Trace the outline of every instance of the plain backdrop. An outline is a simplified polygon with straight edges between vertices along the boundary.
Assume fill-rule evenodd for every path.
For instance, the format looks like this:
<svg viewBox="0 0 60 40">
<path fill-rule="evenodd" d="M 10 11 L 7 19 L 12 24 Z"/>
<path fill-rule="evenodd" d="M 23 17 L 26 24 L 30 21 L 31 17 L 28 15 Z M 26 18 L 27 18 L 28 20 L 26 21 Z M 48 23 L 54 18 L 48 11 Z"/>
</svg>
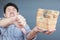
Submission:
<svg viewBox="0 0 60 40">
<path fill-rule="evenodd" d="M 40 8 L 47 9 L 56 10 L 60 11 L 60 0 L 0 0 L 0 17 L 3 17 L 4 12 L 3 11 L 5 5 L 10 2 L 14 3 L 18 6 L 20 14 L 24 16 L 26 19 L 27 23 L 30 27 L 31 29 L 34 28 L 34 27 L 36 23 L 36 17 L 37 9 Z M 58 21 L 56 26 L 56 30 L 52 35 L 48 35 L 41 33 L 40 32 L 37 36 L 37 39 L 35 40 L 60 40 L 60 17 L 59 15 Z"/>
</svg>

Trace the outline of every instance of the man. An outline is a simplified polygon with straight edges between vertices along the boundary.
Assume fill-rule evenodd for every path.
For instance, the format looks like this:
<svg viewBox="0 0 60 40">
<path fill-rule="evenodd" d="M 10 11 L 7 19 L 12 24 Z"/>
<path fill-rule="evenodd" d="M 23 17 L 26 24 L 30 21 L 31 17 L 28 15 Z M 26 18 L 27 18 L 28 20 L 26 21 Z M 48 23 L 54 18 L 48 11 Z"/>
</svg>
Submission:
<svg viewBox="0 0 60 40">
<path fill-rule="evenodd" d="M 54 32 L 54 30 L 50 31 L 49 31 L 42 29 L 41 29 L 36 26 L 31 30 L 30 29 L 27 23 L 26 24 L 26 19 L 21 15 L 19 15 L 19 11 L 16 5 L 12 3 L 7 3 L 9 4 L 5 5 L 4 10 L 4 18 L 1 18 L 0 23 L 0 29 L 1 31 L 0 36 L 0 40 L 35 40 L 36 39 L 36 35 L 40 32 L 47 33 L 45 34 L 49 34 L 53 32 Z"/>
</svg>

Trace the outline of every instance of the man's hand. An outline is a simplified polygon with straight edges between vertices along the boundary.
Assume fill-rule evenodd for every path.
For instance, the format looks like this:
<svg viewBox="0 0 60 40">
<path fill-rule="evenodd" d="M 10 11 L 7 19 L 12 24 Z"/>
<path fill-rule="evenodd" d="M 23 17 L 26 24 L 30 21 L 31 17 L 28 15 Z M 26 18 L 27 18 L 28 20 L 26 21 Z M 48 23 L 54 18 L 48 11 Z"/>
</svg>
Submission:
<svg viewBox="0 0 60 40">
<path fill-rule="evenodd" d="M 26 24 L 25 18 L 23 16 L 19 15 L 18 14 L 17 18 L 14 23 L 16 26 L 16 27 L 20 28 L 23 33 L 26 34 L 26 30 L 24 28 Z"/>
<path fill-rule="evenodd" d="M 51 34 L 55 31 L 57 30 L 50 30 L 52 31 L 44 29 L 43 29 L 39 27 L 36 26 L 35 29 L 36 32 L 41 32 L 49 35 L 50 34 Z"/>
<path fill-rule="evenodd" d="M 51 30 L 53 31 L 48 30 L 45 32 L 44 33 L 49 35 L 55 32 L 57 30 Z"/>
<path fill-rule="evenodd" d="M 16 24 L 17 27 L 21 28 L 25 26 L 26 24 L 26 20 L 23 16 L 19 15 L 18 14 L 16 21 L 13 23 Z"/>
<path fill-rule="evenodd" d="M 9 18 L 4 18 L 0 20 L 0 26 L 5 27 L 6 27 L 11 24 L 13 23 L 13 21 L 17 18 L 15 17 L 11 17 Z"/>
</svg>

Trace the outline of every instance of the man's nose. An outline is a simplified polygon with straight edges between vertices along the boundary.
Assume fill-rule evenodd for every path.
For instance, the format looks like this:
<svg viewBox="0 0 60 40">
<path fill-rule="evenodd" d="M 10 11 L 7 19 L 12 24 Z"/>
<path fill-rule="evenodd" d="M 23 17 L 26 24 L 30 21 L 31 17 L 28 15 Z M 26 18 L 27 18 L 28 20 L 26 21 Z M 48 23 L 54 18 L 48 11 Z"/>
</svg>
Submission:
<svg viewBox="0 0 60 40">
<path fill-rule="evenodd" d="M 13 9 L 10 9 L 10 12 L 13 12 Z"/>
<path fill-rule="evenodd" d="M 12 14 L 14 14 L 14 12 L 9 12 Z"/>
</svg>

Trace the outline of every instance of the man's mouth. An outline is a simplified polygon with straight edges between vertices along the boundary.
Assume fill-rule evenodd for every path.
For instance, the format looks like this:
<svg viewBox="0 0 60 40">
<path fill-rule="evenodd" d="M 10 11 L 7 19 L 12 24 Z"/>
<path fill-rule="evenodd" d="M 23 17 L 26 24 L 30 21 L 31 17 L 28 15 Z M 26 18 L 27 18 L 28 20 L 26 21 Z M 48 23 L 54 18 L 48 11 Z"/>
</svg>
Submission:
<svg viewBox="0 0 60 40">
<path fill-rule="evenodd" d="M 14 13 L 10 13 L 10 17 L 12 17 L 16 15 Z"/>
</svg>

